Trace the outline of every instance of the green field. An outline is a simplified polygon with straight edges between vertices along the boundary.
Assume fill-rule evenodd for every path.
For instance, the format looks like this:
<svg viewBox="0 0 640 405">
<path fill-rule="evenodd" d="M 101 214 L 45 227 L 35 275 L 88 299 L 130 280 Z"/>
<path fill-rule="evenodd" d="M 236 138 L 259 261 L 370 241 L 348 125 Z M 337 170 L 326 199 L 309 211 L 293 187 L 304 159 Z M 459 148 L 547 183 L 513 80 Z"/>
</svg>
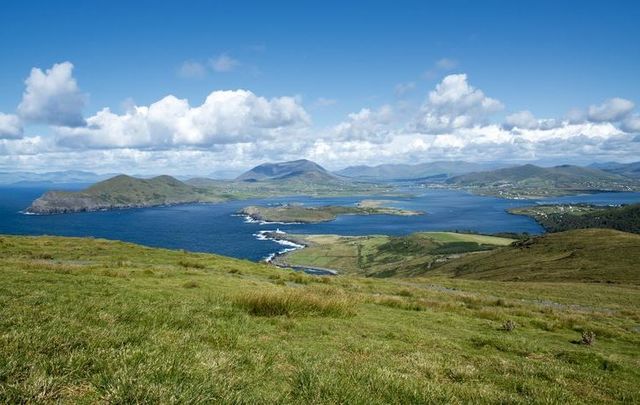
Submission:
<svg viewBox="0 0 640 405">
<path fill-rule="evenodd" d="M 354 274 L 377 277 L 404 276 L 413 276 L 424 273 L 437 265 L 466 253 L 482 251 L 510 244 L 513 239 L 482 235 L 447 232 L 425 232 L 399 237 L 393 237 L 381 235 L 357 236 L 323 235 L 289 235 L 285 236 L 308 247 L 294 251 L 275 259 L 279 264 L 295 266 L 307 266 L 337 270 L 342 274 Z"/>
<path fill-rule="evenodd" d="M 161 403 L 421 403 L 500 402 L 505 403 L 638 402 L 640 378 L 640 290 L 637 285 L 573 283 L 517 283 L 469 280 L 444 277 L 376 279 L 345 276 L 313 277 L 268 266 L 211 255 L 147 248 L 130 244 L 93 239 L 45 237 L 0 237 L 0 402 Z M 591 345 L 579 344 L 584 331 L 594 332 L 597 340 Z M 507 319 L 517 324 L 513 331 L 502 330 Z"/>
</svg>

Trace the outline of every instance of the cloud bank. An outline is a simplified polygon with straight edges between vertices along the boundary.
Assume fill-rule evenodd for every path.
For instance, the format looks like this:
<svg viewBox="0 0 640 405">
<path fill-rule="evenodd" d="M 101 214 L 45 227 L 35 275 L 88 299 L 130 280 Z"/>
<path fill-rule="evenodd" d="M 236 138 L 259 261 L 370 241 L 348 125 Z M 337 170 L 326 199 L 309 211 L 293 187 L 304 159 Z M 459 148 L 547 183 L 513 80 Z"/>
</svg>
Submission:
<svg viewBox="0 0 640 405">
<path fill-rule="evenodd" d="M 132 105 L 120 115 L 107 107 L 85 118 L 82 113 L 87 97 L 78 87 L 71 62 L 63 62 L 45 70 L 34 68 L 25 82 L 26 89 L 15 113 L 0 113 L 0 168 L 11 170 L 52 170 L 73 168 L 107 172 L 122 171 L 130 172 L 207 174 L 221 168 L 239 171 L 260 162 L 308 158 L 334 169 L 355 164 L 376 164 L 386 162 L 417 162 L 448 159 L 515 162 L 534 161 L 585 163 L 597 160 L 633 160 L 640 156 L 640 117 L 632 100 L 614 97 L 597 104 L 574 110 L 562 117 L 538 118 L 529 110 L 507 112 L 502 116 L 505 105 L 472 84 L 466 74 L 452 74 L 445 77 L 428 92 L 421 104 L 407 108 L 404 100 L 378 106 L 368 106 L 345 115 L 342 121 L 322 128 L 314 126 L 310 115 L 301 98 L 289 96 L 267 98 L 244 89 L 212 91 L 202 103 L 193 105 L 188 100 L 169 95 L 149 105 Z M 31 134 L 31 124 L 47 124 L 52 131 L 46 135 Z M 336 102 L 312 100 L 311 109 Z M 198 69 L 191 66 L 186 71 L 197 76 Z"/>
</svg>

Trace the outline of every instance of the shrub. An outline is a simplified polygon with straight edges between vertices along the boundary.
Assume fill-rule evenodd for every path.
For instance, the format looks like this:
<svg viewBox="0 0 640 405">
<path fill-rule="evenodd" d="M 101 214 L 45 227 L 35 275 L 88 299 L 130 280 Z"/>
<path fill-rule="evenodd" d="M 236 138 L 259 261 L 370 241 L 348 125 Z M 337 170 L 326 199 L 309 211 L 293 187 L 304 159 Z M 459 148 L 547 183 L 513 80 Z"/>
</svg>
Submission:
<svg viewBox="0 0 640 405">
<path fill-rule="evenodd" d="M 331 292 L 324 291 L 320 294 L 312 289 L 288 288 L 280 288 L 278 289 L 251 291 L 235 296 L 232 300 L 235 305 L 245 310 L 251 315 L 262 316 L 303 316 L 307 315 L 326 316 L 346 316 L 354 314 L 354 302 L 343 293 L 335 290 Z"/>
<path fill-rule="evenodd" d="M 585 345 L 589 345 L 589 346 L 595 343 L 596 334 L 592 331 L 587 330 L 582 333 L 582 338 L 581 343 Z"/>
<path fill-rule="evenodd" d="M 185 268 L 189 268 L 204 269 L 206 266 L 204 264 L 196 262 L 183 260 L 179 260 L 181 261 L 178 261 L 178 265 Z"/>
<path fill-rule="evenodd" d="M 509 332 L 510 332 L 516 329 L 517 325 L 514 321 L 510 320 L 508 320 L 503 324 L 502 329 Z"/>
</svg>

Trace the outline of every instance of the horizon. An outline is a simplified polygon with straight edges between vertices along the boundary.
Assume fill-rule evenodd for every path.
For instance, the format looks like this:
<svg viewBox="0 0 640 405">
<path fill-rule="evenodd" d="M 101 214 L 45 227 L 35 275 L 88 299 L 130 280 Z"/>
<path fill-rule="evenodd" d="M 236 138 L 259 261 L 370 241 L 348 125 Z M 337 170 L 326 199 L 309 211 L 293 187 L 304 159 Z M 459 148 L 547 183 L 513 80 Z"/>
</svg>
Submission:
<svg viewBox="0 0 640 405">
<path fill-rule="evenodd" d="M 334 3 L 301 6 L 291 2 L 269 8 L 257 2 L 248 7 L 197 2 L 186 7 L 164 4 L 149 8 L 145 1 L 130 5 L 124 14 L 121 2 L 99 3 L 99 7 L 71 1 L 65 11 L 45 2 L 5 5 L 0 20 L 0 42 L 7 61 L 0 66 L 0 171 L 46 172 L 76 170 L 95 172 L 210 176 L 214 173 L 238 173 L 262 163 L 309 159 L 333 171 L 351 166 L 459 161 L 513 165 L 530 163 L 543 166 L 637 161 L 640 154 L 640 82 L 636 77 L 640 67 L 639 4 L 622 1 L 615 7 L 593 2 L 581 3 L 579 11 L 569 3 L 539 2 L 523 4 L 457 2 L 453 5 L 404 2 L 402 7 L 370 2 L 366 9 L 353 4 L 338 7 Z"/>
</svg>

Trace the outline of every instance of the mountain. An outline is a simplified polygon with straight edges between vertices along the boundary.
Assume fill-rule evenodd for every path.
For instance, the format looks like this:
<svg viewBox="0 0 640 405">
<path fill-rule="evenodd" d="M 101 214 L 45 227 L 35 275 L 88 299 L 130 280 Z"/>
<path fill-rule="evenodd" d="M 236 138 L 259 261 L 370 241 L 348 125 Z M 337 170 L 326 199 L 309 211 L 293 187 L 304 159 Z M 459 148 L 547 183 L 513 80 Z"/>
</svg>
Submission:
<svg viewBox="0 0 640 405">
<path fill-rule="evenodd" d="M 160 176 L 149 179 L 142 179 L 124 175 L 120 175 L 98 183 L 82 191 L 49 191 L 33 202 L 26 212 L 37 214 L 46 214 L 142 207 L 193 202 L 208 202 L 221 200 L 206 190 L 182 182 L 170 176 Z"/>
<path fill-rule="evenodd" d="M 0 172 L 0 184 L 36 185 L 39 184 L 57 184 L 80 183 L 93 183 L 107 179 L 114 176 L 114 174 L 98 174 L 90 172 L 73 170 L 61 171 L 41 173 L 25 172 Z"/>
<path fill-rule="evenodd" d="M 333 181 L 340 180 L 316 163 L 305 159 L 293 161 L 276 163 L 266 163 L 259 165 L 237 177 L 236 181 L 256 182 L 269 181 L 294 180 L 317 181 Z"/>
<path fill-rule="evenodd" d="M 461 161 L 438 161 L 429 163 L 413 164 L 383 164 L 375 166 L 351 166 L 336 172 L 337 175 L 371 181 L 379 180 L 383 181 L 400 180 L 412 180 L 446 178 L 453 176 L 476 171 L 488 170 L 495 167 L 495 165 L 472 163 Z"/>
<path fill-rule="evenodd" d="M 608 172 L 620 175 L 627 177 L 636 178 L 640 178 L 640 161 L 636 162 L 630 163 L 623 164 L 625 163 L 610 162 L 604 163 L 595 163 L 588 166 L 590 167 L 602 170 Z"/>
<path fill-rule="evenodd" d="M 550 234 L 515 243 L 511 246 L 489 252 L 469 255 L 448 263 L 436 269 L 434 273 L 474 279 L 505 281 L 601 282 L 626 283 L 640 284 L 640 235 L 605 229 L 585 229 Z"/>
<path fill-rule="evenodd" d="M 639 189 L 640 183 L 632 179 L 595 168 L 566 165 L 545 168 L 528 164 L 522 166 L 472 173 L 453 177 L 446 181 L 448 185 L 474 189 L 481 193 L 517 198 L 522 197 L 534 196 L 539 197 L 570 194 L 584 192 L 619 191 L 630 191 Z"/>
</svg>

